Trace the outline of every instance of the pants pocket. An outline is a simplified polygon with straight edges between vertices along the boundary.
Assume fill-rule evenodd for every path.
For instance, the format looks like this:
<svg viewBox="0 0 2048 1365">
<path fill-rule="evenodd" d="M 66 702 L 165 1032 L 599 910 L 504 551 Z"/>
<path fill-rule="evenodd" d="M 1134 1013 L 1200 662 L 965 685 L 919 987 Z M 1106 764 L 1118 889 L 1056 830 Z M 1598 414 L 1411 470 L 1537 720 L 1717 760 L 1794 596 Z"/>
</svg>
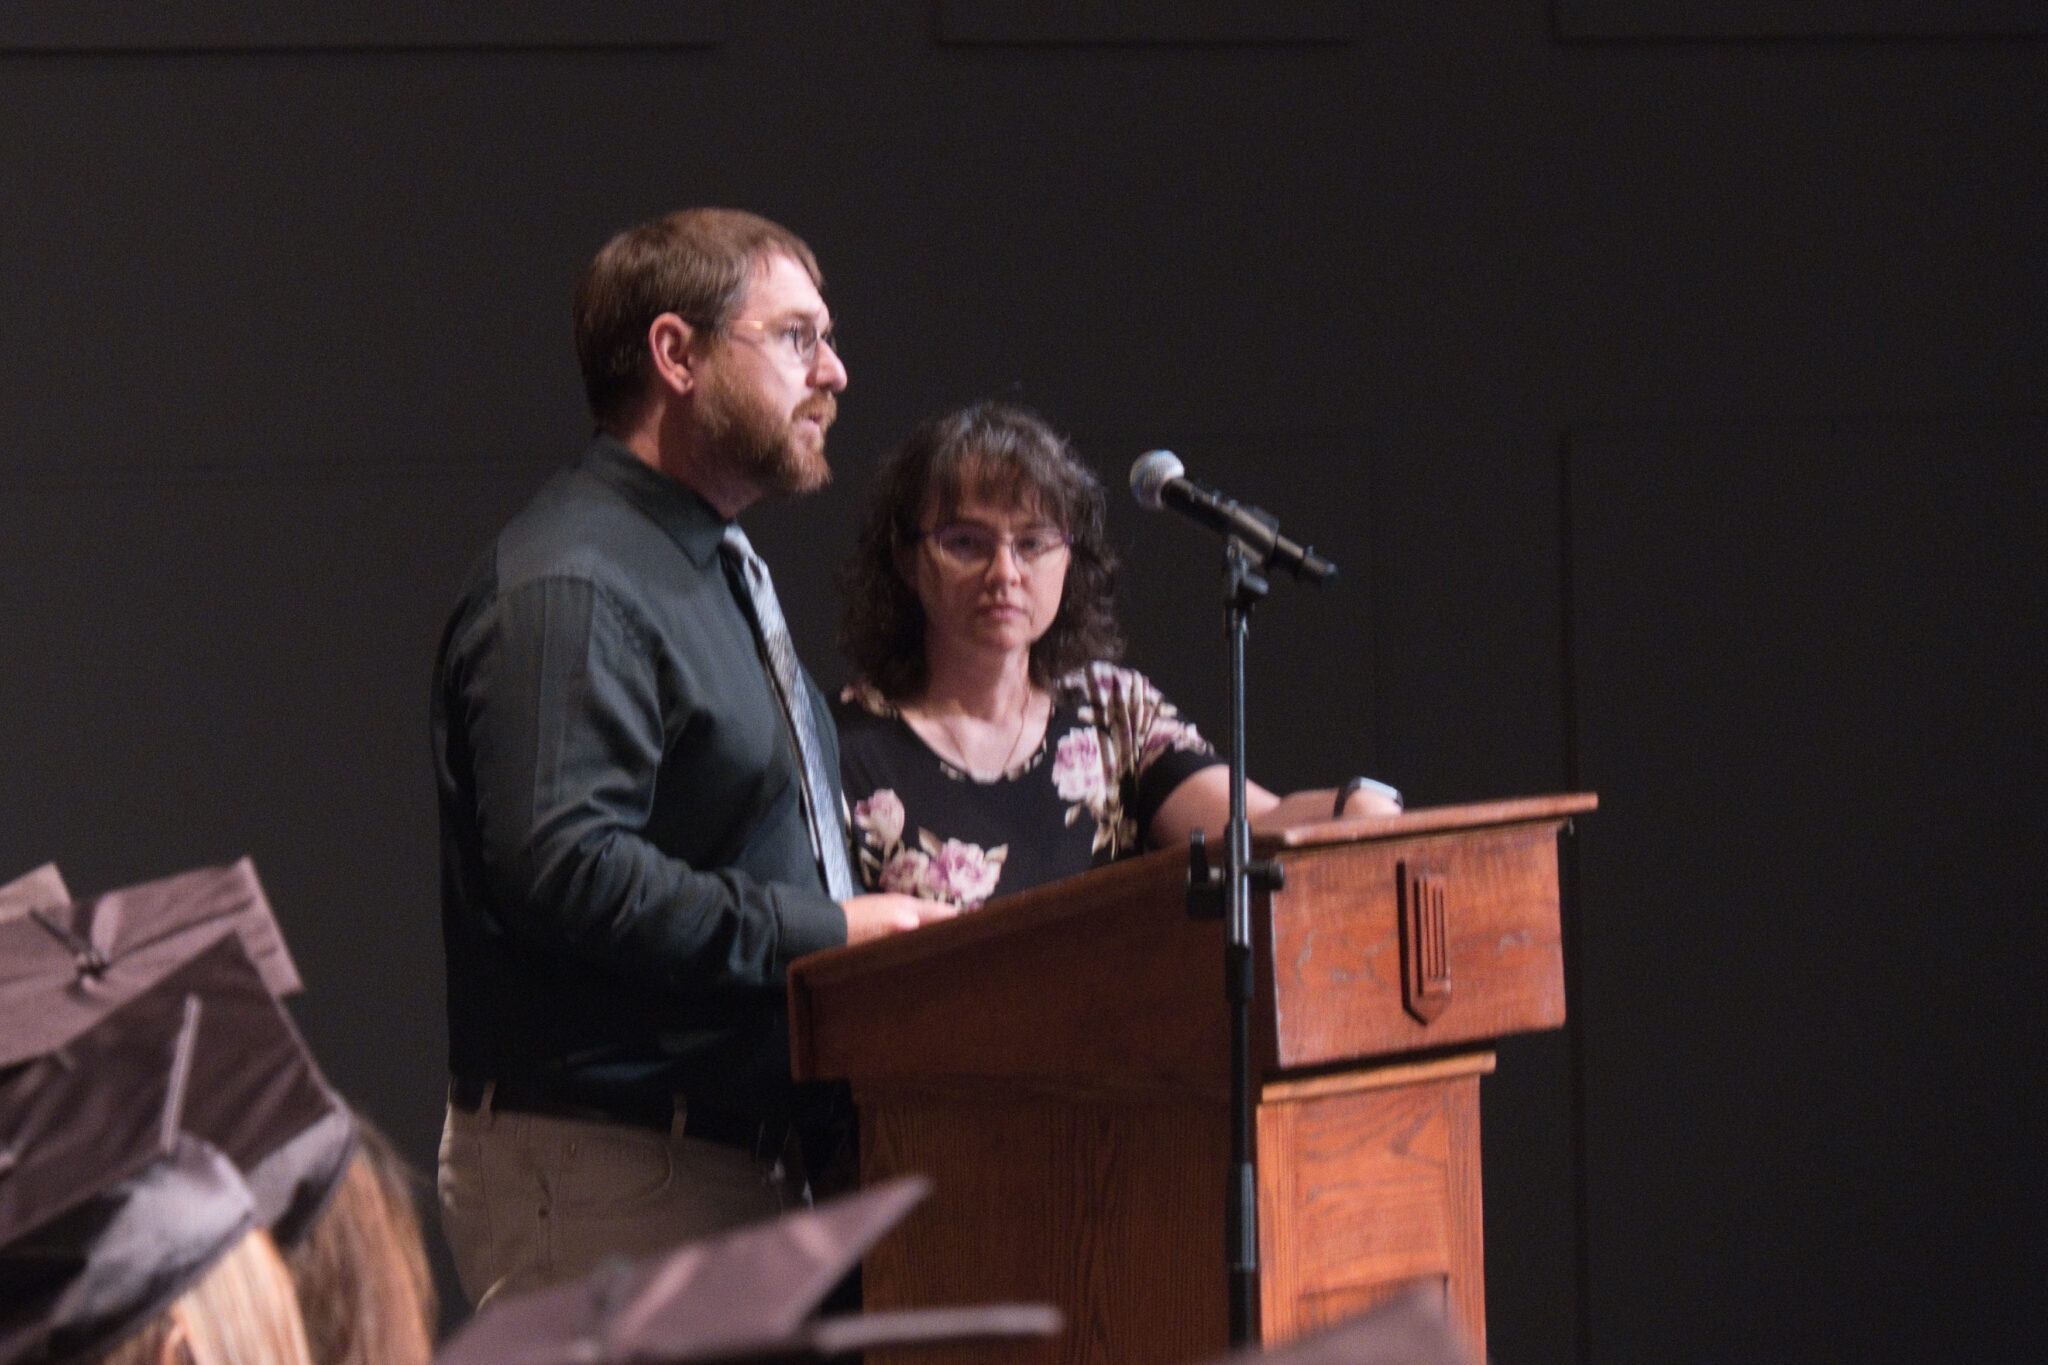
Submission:
<svg viewBox="0 0 2048 1365">
<path fill-rule="evenodd" d="M 474 1305 L 501 1273 L 494 1265 L 493 1232 L 489 1183 L 486 1173 L 483 1146 L 475 1117 L 450 1108 L 446 1117 L 437 1161 L 436 1190 L 441 1226 L 465 1294 Z"/>
</svg>

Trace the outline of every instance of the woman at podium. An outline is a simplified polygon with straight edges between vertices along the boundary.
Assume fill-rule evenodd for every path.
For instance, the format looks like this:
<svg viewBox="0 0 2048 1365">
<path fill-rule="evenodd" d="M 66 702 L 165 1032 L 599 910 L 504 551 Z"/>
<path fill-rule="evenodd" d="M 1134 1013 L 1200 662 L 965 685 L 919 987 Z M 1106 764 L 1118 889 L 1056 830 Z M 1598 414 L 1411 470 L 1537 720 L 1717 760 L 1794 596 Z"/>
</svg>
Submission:
<svg viewBox="0 0 2048 1365">
<path fill-rule="evenodd" d="M 985 402 L 925 421 L 883 466 L 846 579 L 850 603 L 839 642 L 858 672 L 836 705 L 844 783 L 864 886 L 953 902 L 965 909 L 1152 847 L 1181 843 L 1197 828 L 1219 837 L 1229 812 L 1228 769 L 1213 747 L 1143 674 L 1118 665 L 1123 647 L 1114 612 L 1115 557 L 1106 540 L 1105 494 L 1098 478 L 1042 419 L 1017 407 Z M 1360 779 L 1346 786 L 1335 811 L 1329 791 L 1280 796 L 1248 783 L 1247 812 L 1261 824 L 1399 811 L 1399 796 L 1389 787 Z"/>
</svg>

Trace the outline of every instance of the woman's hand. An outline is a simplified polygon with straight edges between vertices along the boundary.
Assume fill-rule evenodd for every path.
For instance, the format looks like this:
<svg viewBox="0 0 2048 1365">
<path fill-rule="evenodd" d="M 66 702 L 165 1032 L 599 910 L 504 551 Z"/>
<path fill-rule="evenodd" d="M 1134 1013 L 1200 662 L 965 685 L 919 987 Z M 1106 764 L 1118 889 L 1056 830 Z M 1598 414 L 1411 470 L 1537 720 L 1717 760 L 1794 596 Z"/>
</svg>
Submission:
<svg viewBox="0 0 2048 1365">
<path fill-rule="evenodd" d="M 1338 788 L 1299 790 L 1281 798 L 1262 814 L 1254 816 L 1251 823 L 1255 831 L 1279 829 L 1295 825 L 1328 821 L 1337 817 L 1334 811 Z M 1399 815 L 1402 809 L 1384 794 L 1367 789 L 1360 789 L 1350 794 L 1343 812 L 1343 818 Z"/>
<path fill-rule="evenodd" d="M 1192 831 L 1201 829 L 1212 844 L 1223 839 L 1229 811 L 1229 767 L 1218 763 L 1194 773 L 1170 794 L 1153 820 L 1148 836 L 1153 847 L 1184 845 Z M 1248 781 L 1246 801 L 1251 827 L 1256 832 L 1331 820 L 1339 788 L 1328 788 L 1297 791 L 1282 797 Z M 1402 808 L 1383 793 L 1367 788 L 1351 792 L 1344 811 L 1344 817 L 1399 815 Z"/>
</svg>

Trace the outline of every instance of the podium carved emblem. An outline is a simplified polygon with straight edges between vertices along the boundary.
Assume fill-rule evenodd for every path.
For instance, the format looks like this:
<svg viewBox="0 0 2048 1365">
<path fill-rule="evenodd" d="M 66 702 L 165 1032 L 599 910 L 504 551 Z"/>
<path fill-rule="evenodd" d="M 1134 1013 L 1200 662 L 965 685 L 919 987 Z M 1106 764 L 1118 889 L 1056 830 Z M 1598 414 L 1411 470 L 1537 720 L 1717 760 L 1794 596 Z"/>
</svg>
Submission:
<svg viewBox="0 0 2048 1365">
<path fill-rule="evenodd" d="M 1424 1024 L 1434 1021 L 1450 1003 L 1452 988 L 1449 958 L 1449 932 L 1445 874 L 1404 861 L 1398 864 L 1403 1004 L 1408 1013 Z"/>
</svg>

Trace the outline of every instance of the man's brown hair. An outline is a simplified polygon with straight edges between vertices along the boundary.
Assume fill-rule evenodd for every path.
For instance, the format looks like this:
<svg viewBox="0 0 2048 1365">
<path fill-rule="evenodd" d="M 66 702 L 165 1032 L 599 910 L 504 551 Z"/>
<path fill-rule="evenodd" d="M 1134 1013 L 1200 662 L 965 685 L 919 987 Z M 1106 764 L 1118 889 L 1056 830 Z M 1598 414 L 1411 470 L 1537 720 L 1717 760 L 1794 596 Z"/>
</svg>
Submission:
<svg viewBox="0 0 2048 1365">
<path fill-rule="evenodd" d="M 811 249 L 791 231 L 756 215 L 733 209 L 699 208 L 679 211 L 622 231 L 603 247 L 583 273 L 575 292 L 574 311 L 576 348 L 591 412 L 601 427 L 613 428 L 630 415 L 643 395 L 649 371 L 647 332 L 656 317 L 672 312 L 698 331 L 723 337 L 743 301 L 753 273 L 772 255 L 785 254 L 802 266 L 820 291 L 824 280 Z"/>
</svg>

